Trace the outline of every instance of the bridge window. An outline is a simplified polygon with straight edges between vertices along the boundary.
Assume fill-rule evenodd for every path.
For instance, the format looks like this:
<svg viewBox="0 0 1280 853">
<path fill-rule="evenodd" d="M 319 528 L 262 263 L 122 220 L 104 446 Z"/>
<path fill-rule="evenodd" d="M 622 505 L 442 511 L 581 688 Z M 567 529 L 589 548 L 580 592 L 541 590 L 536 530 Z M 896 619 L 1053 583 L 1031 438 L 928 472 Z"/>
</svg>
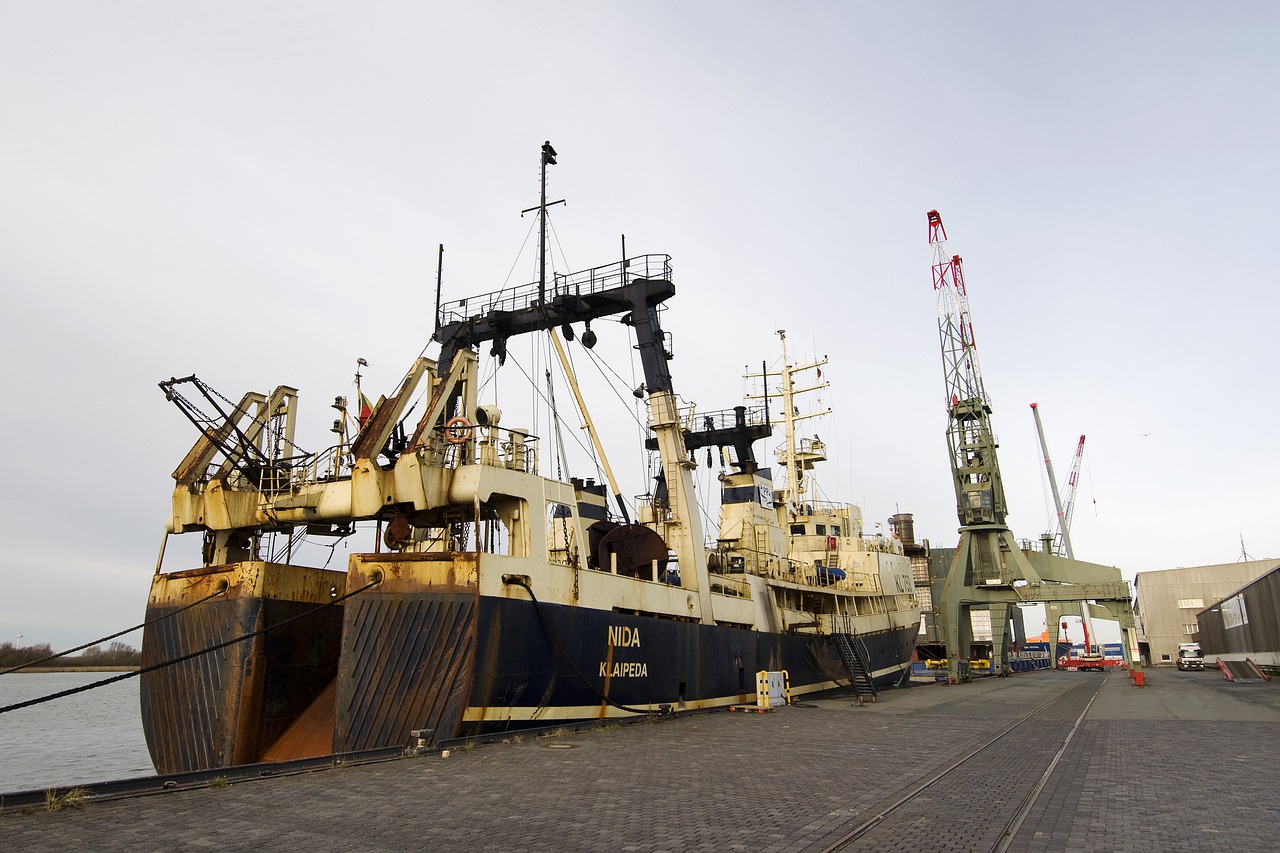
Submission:
<svg viewBox="0 0 1280 853">
<path fill-rule="evenodd" d="M 805 524 L 791 524 L 790 527 L 790 533 L 793 535 L 805 535 Z"/>
</svg>

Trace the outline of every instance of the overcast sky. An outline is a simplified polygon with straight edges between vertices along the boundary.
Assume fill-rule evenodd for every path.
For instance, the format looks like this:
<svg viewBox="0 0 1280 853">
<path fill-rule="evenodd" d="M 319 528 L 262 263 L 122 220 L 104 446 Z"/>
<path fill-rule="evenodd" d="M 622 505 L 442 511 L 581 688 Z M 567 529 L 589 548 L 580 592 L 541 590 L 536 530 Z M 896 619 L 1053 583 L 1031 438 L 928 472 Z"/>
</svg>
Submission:
<svg viewBox="0 0 1280 853">
<path fill-rule="evenodd" d="M 777 328 L 795 350 L 829 357 L 832 462 L 825 492 L 862 503 L 870 522 L 913 511 L 918 537 L 952 546 L 957 525 L 945 440 L 946 414 L 925 212 L 940 209 L 955 253 L 962 255 L 1015 535 L 1034 539 L 1050 522 L 1030 402 L 1039 402 L 1058 475 L 1064 481 L 1078 435 L 1088 435 L 1073 538 L 1079 558 L 1136 571 L 1236 561 L 1280 555 L 1275 495 L 1279 414 L 1271 342 L 1280 304 L 1275 259 L 1280 8 L 1273 3 L 340 3 L 8 2 L 0 5 L 0 353 L 5 363 L 0 443 L 8 455 L 0 508 L 0 638 L 68 646 L 141 621 L 177 465 L 196 435 L 155 382 L 195 372 L 230 397 L 287 383 L 301 389 L 300 445 L 323 448 L 334 395 L 348 393 L 356 357 L 367 358 L 366 391 L 388 394 L 431 336 L 437 244 L 445 244 L 445 298 L 460 298 L 533 278 L 518 256 L 537 197 L 537 147 L 549 138 L 561 154 L 551 176 L 559 271 L 609 264 L 621 250 L 671 254 L 678 293 L 663 321 L 674 336 L 676 390 L 708 409 L 735 405 L 744 366 L 777 359 Z M 630 411 L 604 407 L 592 415 L 626 425 Z M 618 468 L 636 453 L 626 446 L 612 451 Z"/>
</svg>

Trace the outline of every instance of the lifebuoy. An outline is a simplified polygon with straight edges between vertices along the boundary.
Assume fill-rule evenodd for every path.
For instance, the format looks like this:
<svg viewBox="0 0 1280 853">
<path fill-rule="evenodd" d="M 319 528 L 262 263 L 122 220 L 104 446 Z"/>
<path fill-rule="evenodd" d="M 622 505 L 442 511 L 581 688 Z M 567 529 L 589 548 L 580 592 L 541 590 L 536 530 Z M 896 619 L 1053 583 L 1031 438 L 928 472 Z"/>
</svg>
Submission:
<svg viewBox="0 0 1280 853">
<path fill-rule="evenodd" d="M 470 440 L 472 433 L 472 423 L 465 417 L 459 416 L 451 419 L 445 424 L 444 431 L 447 442 L 451 444 L 459 444 L 464 443 Z"/>
</svg>

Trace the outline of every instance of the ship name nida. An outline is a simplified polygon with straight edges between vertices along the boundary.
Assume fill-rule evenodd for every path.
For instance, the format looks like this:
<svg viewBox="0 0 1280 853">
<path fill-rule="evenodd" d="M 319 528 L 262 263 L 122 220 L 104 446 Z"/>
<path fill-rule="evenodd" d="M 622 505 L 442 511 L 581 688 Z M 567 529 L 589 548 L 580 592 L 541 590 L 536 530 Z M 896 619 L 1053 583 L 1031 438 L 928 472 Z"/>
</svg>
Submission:
<svg viewBox="0 0 1280 853">
<path fill-rule="evenodd" d="M 625 626 L 608 626 L 608 643 L 610 647 L 634 647 L 638 648 L 641 646 L 638 628 L 634 628 Z"/>
<path fill-rule="evenodd" d="M 647 663 L 630 661 L 601 661 L 599 668 L 599 677 L 647 677 Z M 623 626 L 608 626 L 608 643 L 610 648 L 641 648 L 641 642 L 638 628 Z"/>
</svg>

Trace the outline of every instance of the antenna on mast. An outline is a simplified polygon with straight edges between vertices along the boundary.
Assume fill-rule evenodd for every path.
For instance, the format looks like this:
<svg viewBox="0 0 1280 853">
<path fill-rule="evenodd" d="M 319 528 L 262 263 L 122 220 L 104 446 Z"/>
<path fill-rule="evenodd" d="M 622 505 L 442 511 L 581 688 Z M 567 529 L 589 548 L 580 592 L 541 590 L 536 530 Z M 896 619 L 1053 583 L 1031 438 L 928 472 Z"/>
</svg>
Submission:
<svg viewBox="0 0 1280 853">
<path fill-rule="evenodd" d="M 547 208 L 552 205 L 565 203 L 564 199 L 551 202 L 546 201 L 546 167 L 557 163 L 557 153 L 549 141 L 545 141 L 541 147 L 540 168 L 540 202 L 538 206 L 521 211 L 522 215 L 537 210 L 539 217 L 539 245 L 538 290 L 540 304 L 545 305 L 547 237 L 546 230 Z"/>
<path fill-rule="evenodd" d="M 435 315 L 435 327 L 434 331 L 438 332 L 441 326 L 441 316 L 440 311 L 442 284 L 442 269 L 444 248 L 443 243 L 439 244 L 437 274 L 436 300 Z"/>
</svg>

